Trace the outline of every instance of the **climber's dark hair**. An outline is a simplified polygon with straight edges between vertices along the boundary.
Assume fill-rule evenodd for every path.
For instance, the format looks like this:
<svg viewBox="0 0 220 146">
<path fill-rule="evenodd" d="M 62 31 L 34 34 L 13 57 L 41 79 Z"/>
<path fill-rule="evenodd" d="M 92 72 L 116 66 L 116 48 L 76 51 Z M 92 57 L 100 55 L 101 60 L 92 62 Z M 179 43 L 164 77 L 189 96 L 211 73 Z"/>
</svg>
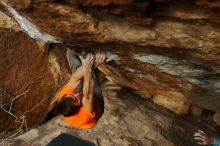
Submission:
<svg viewBox="0 0 220 146">
<path fill-rule="evenodd" d="M 75 114 L 79 111 L 79 106 L 74 106 L 73 104 L 74 102 L 72 98 L 67 96 L 68 97 L 63 97 L 62 96 L 61 101 L 59 101 L 56 107 L 56 109 L 57 113 L 61 114 L 65 117 L 68 117 Z M 64 96 L 66 96 L 65 94 Z"/>
</svg>

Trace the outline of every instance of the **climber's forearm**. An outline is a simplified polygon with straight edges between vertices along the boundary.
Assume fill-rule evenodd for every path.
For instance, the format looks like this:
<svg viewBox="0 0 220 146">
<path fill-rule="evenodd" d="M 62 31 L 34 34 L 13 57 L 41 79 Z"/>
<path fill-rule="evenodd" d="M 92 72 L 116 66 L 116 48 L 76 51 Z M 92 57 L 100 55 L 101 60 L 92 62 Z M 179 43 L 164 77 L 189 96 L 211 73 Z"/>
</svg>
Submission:
<svg viewBox="0 0 220 146">
<path fill-rule="evenodd" d="M 70 79 L 66 86 L 72 87 L 72 88 L 76 89 L 79 85 L 81 80 L 84 76 L 84 68 L 81 66 L 72 74 Z"/>
<path fill-rule="evenodd" d="M 91 67 L 90 69 L 86 69 L 86 71 L 84 73 L 84 77 L 83 92 L 84 98 L 86 98 L 88 100 L 92 100 L 93 96 L 93 88 L 94 80 L 93 82 Z"/>
</svg>

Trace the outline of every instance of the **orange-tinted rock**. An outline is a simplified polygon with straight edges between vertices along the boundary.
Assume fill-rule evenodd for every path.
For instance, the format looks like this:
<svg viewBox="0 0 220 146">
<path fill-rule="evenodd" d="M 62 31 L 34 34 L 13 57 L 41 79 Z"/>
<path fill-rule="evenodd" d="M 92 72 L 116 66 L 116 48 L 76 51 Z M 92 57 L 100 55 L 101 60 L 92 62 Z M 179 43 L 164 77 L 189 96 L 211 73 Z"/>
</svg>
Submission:
<svg viewBox="0 0 220 146">
<path fill-rule="evenodd" d="M 13 29 L 16 31 L 22 30 L 21 29 L 18 24 L 19 23 L 17 23 L 10 17 L 4 13 L 2 12 L 0 12 L 0 19 L 1 17 L 0 24 L 0 28 L 5 28 Z"/>
<path fill-rule="evenodd" d="M 197 117 L 201 115 L 203 110 L 203 109 L 197 106 L 191 106 L 190 109 L 192 115 Z"/>
<path fill-rule="evenodd" d="M 12 29 L 0 28 L 0 59 L 1 57 L 0 66 L 0 83 L 2 87 L 1 94 L 5 91 L 9 93 L 6 100 L 4 95 L 2 96 L 1 101 L 4 109 L 9 110 L 10 105 L 11 101 L 14 97 L 24 93 L 15 100 L 12 106 L 11 113 L 13 113 L 18 119 L 24 116 L 27 121 L 27 126 L 29 127 L 33 125 L 38 124 L 43 121 L 46 115 L 47 106 L 53 96 L 56 89 L 55 80 L 51 71 L 52 67 L 45 52 L 45 47 L 39 46 L 37 42 L 29 37 L 28 35 L 21 31 L 16 32 Z M 12 128 L 16 128 L 20 127 L 21 123 L 15 122 L 16 119 L 1 109 L 0 112 L 1 117 L 0 120 L 0 131 L 5 130 Z"/>
<path fill-rule="evenodd" d="M 109 53 L 109 60 L 114 60 L 106 65 L 100 66 L 100 70 L 106 74 L 107 78 L 122 85 L 130 87 L 141 92 L 142 96 L 153 97 L 154 102 L 166 107 L 178 113 L 187 113 L 190 104 L 191 105 L 215 111 L 220 111 L 220 59 L 219 55 L 220 51 L 219 46 L 220 39 L 219 16 L 218 1 L 201 0 L 190 2 L 191 1 L 178 2 L 166 0 L 160 0 L 144 2 L 140 1 L 104 0 L 106 1 L 99 0 L 93 1 L 89 0 L 69 1 L 61 0 L 57 1 L 27 0 L 16 0 L 12 1 L 6 0 L 1 0 L 1 3 L 16 20 L 21 24 L 22 28 L 26 30 L 31 37 L 54 42 L 58 41 L 67 43 L 72 46 L 91 48 L 95 50 L 94 46 L 99 48 Z"/>
<path fill-rule="evenodd" d="M 200 78 L 200 84 L 193 77 L 199 76 L 205 73 L 210 77 L 210 82 L 212 77 L 218 78 L 217 76 L 213 75 L 208 71 L 205 71 L 201 66 L 196 69 L 194 65 L 189 62 L 186 65 L 187 60 L 183 58 L 188 55 L 193 56 L 194 55 L 188 52 L 183 57 L 181 52 L 176 51 L 174 56 L 173 49 L 165 50 L 162 48 L 154 48 L 149 47 L 147 48 L 135 46 L 129 45 L 131 46 L 121 45 L 117 44 L 110 47 L 104 46 L 100 48 L 105 50 L 114 52 L 115 53 L 108 56 L 115 61 L 106 65 L 100 66 L 100 70 L 106 74 L 108 78 L 115 82 L 135 89 L 139 91 L 149 93 L 154 96 L 161 100 L 160 104 L 174 111 L 176 111 L 174 107 L 180 107 L 185 110 L 181 113 L 187 113 L 189 108 L 189 104 L 200 106 L 204 108 L 216 111 L 220 110 L 218 99 L 218 93 L 214 94 L 208 91 L 216 92 L 218 87 L 213 84 L 205 84 L 207 78 Z M 166 104 L 166 101 L 170 101 L 168 102 L 173 104 Z M 123 50 L 124 50 L 127 49 L 126 54 Z M 195 60 L 192 56 L 191 60 Z M 213 82 L 218 83 L 214 79 Z M 206 63 L 206 67 L 209 67 Z M 180 61 L 183 59 L 184 62 Z"/>
<path fill-rule="evenodd" d="M 181 94 L 177 92 L 169 92 L 165 94 L 168 94 L 166 95 L 154 95 L 153 100 L 153 102 L 164 107 L 165 107 L 178 114 L 187 114 L 189 110 L 190 104 L 185 97 Z"/>
<path fill-rule="evenodd" d="M 208 7 L 209 8 L 216 8 L 220 9 L 220 1 L 218 0 L 213 1 L 205 0 L 196 0 L 196 2 L 197 4 L 202 6 L 206 8 Z"/>
<path fill-rule="evenodd" d="M 216 112 L 213 117 L 213 119 L 216 123 L 216 124 L 220 126 L 220 113 L 218 112 Z"/>
</svg>

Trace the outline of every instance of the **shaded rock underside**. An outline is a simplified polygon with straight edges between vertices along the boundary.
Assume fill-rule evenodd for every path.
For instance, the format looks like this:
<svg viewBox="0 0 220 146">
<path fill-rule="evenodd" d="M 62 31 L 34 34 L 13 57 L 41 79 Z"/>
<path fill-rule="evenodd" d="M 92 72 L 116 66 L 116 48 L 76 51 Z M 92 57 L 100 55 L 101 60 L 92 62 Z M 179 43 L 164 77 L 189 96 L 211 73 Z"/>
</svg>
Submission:
<svg viewBox="0 0 220 146">
<path fill-rule="evenodd" d="M 183 0 L 178 2 L 170 0 L 140 1 L 129 0 L 125 1 L 121 0 L 97 0 L 95 1 L 85 0 L 0 0 L 0 10 L 5 13 L 0 13 L 1 18 L 0 25 L 0 86 L 1 108 L 0 131 L 21 126 L 26 122 L 28 126 L 43 122 L 48 111 L 48 106 L 50 102 L 54 101 L 55 94 L 62 85 L 68 80 L 69 76 L 65 58 L 65 51 L 67 46 L 73 49 L 91 48 L 93 50 L 103 50 L 107 52 L 109 62 L 98 68 L 105 74 L 107 78 L 121 85 L 135 89 L 142 97 L 146 99 L 150 98 L 155 103 L 163 106 L 179 114 L 185 114 L 189 112 L 190 108 L 207 109 L 216 112 L 220 112 L 220 60 L 219 56 L 220 52 L 220 22 L 219 18 L 220 14 L 220 1 L 199 0 L 189 1 Z M 17 119 L 20 123 L 14 124 Z M 10 121 L 5 124 L 5 120 Z M 48 42 L 57 44 L 49 44 Z M 7 112 L 3 111 L 4 108 Z M 14 114 L 9 116 L 10 113 Z"/>
</svg>

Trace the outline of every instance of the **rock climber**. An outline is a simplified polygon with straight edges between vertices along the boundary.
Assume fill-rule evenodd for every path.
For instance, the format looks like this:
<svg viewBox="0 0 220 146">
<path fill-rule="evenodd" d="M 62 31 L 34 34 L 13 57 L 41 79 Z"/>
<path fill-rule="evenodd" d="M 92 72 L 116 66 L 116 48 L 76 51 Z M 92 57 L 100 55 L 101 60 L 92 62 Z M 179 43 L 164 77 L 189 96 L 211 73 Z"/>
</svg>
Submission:
<svg viewBox="0 0 220 146">
<path fill-rule="evenodd" d="M 201 130 L 197 130 L 199 131 L 195 132 L 194 137 L 194 139 L 198 141 L 197 143 L 200 145 L 207 145 L 220 146 L 220 138 L 212 137 L 208 135 L 204 132 Z"/>
<path fill-rule="evenodd" d="M 86 129 L 93 128 L 96 124 L 102 115 L 104 111 L 104 102 L 103 97 L 99 83 L 95 76 L 94 69 L 105 61 L 106 57 L 105 53 L 99 51 L 93 55 L 93 53 L 89 53 L 83 57 L 79 56 L 76 56 L 76 52 L 68 48 L 66 56 L 72 73 L 70 80 L 64 87 L 59 94 L 57 98 L 58 103 L 56 107 L 58 113 L 63 115 L 66 122 L 73 127 L 77 127 Z M 80 58 L 80 60 L 77 58 L 78 57 Z"/>
</svg>

